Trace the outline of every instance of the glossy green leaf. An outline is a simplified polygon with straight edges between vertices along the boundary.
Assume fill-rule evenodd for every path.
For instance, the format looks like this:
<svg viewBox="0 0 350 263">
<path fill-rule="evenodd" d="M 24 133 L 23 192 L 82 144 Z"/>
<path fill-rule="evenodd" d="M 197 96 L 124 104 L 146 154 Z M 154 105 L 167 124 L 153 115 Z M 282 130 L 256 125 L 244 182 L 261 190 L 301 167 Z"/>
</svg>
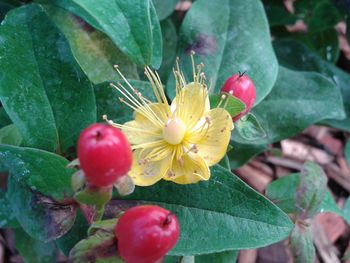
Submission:
<svg viewBox="0 0 350 263">
<path fill-rule="evenodd" d="M 340 216 L 344 217 L 343 211 L 338 207 L 330 191 L 326 191 L 325 195 L 320 205 L 320 211 L 321 213 L 326 212 L 328 212 L 336 214 Z"/>
<path fill-rule="evenodd" d="M 182 261 L 183 257 L 181 256 L 165 256 L 164 261 L 164 263 L 183 263 Z"/>
<path fill-rule="evenodd" d="M 334 27 L 342 18 L 338 10 L 334 4 L 330 1 L 318 1 L 320 2 L 316 3 L 313 11 L 312 16 L 308 23 L 308 31 L 309 33 L 313 33 L 323 31 L 329 29 L 333 29 Z"/>
<path fill-rule="evenodd" d="M 192 81 L 192 67 L 189 55 L 191 50 L 196 52 L 195 59 L 197 63 L 203 62 L 205 66 L 203 70 L 214 93 L 219 91 L 225 80 L 233 74 L 239 71 L 247 71 L 249 75 L 255 84 L 257 96 L 256 105 L 270 92 L 275 82 L 278 70 L 278 65 L 272 48 L 267 19 L 261 2 L 257 0 L 248 0 L 244 1 L 236 0 L 211 1 L 203 0 L 196 0 L 192 5 L 184 20 L 180 30 L 179 53 L 181 67 L 188 81 Z M 171 87 L 171 90 L 167 90 L 169 95 L 174 96 L 175 92 Z"/>
<path fill-rule="evenodd" d="M 167 83 L 168 78 L 172 73 L 173 75 L 173 67 L 176 56 L 177 42 L 178 38 L 175 26 L 171 19 L 169 18 L 170 19 L 163 20 L 161 23 L 162 37 L 163 39 L 162 44 L 163 42 L 163 60 L 160 68 L 158 71 L 160 77 L 163 83 Z"/>
<path fill-rule="evenodd" d="M 100 0 L 97 2 L 93 0 L 55 0 L 53 3 L 73 13 L 81 18 L 97 29 L 103 32 L 111 38 L 115 45 L 131 59 L 137 64 L 142 66 L 151 64 L 154 68 L 158 68 L 161 62 L 162 51 L 161 34 L 160 26 L 154 6 L 150 0 L 143 0 L 134 2 L 118 0 Z"/>
<path fill-rule="evenodd" d="M 343 130 L 350 131 L 350 85 L 349 87 L 350 79 L 350 75 L 334 65 L 324 60 L 301 43 L 294 40 L 279 40 L 273 42 L 276 53 L 280 64 L 286 67 L 294 70 L 315 71 L 320 73 L 334 83 L 341 92 L 342 94 L 344 106 L 346 114 L 346 118 L 342 120 L 326 120 L 322 122 Z"/>
<path fill-rule="evenodd" d="M 49 263 L 56 262 L 58 254 L 56 246 L 53 242 L 45 243 L 34 239 L 28 235 L 25 231 L 20 228 L 16 228 L 14 231 L 15 246 L 17 250 L 26 263 Z"/>
<path fill-rule="evenodd" d="M 350 16 L 347 16 L 346 21 L 346 28 L 350 28 Z M 346 30 L 346 36 L 348 41 L 350 41 L 350 30 Z"/>
<path fill-rule="evenodd" d="M 238 255 L 238 251 L 224 251 L 226 252 L 217 253 L 206 255 L 196 256 L 195 259 L 195 263 L 232 263 L 236 262 Z"/>
<path fill-rule="evenodd" d="M 210 104 L 211 109 L 219 107 L 224 108 L 232 117 L 236 116 L 243 111 L 246 107 L 244 103 L 242 101 L 227 93 L 221 93 L 219 94 L 214 94 L 209 96 Z"/>
<path fill-rule="evenodd" d="M 64 34 L 68 40 L 73 53 L 78 62 L 83 70 L 92 82 L 96 84 L 107 81 L 115 81 L 119 80 L 119 76 L 113 67 L 115 65 L 120 65 L 123 69 L 123 74 L 128 78 L 137 79 L 138 77 L 136 65 L 129 60 L 113 43 L 106 35 L 96 30 L 79 18 L 58 7 L 46 5 L 46 9 L 49 13 L 50 17 Z"/>
<path fill-rule="evenodd" d="M 270 143 L 294 136 L 296 134 L 312 124 L 325 119 L 340 119 L 344 118 L 344 113 L 341 95 L 334 84 L 319 74 L 308 72 L 299 72 L 280 67 L 279 75 L 276 83 L 272 91 L 267 98 L 256 107 L 252 111 L 267 134 L 267 137 L 263 140 L 259 140 L 259 143 Z"/>
<path fill-rule="evenodd" d="M 134 193 L 122 199 L 129 200 L 138 200 L 147 203 L 152 203 L 160 205 L 172 211 L 178 218 L 180 225 L 180 238 L 175 247 L 170 251 L 168 255 L 191 255 L 215 253 L 230 250 L 244 249 L 263 246 L 274 243 L 287 237 L 293 226 L 287 215 L 262 196 L 253 190 L 229 171 L 219 166 L 214 166 L 211 170 L 212 175 L 209 181 L 188 185 L 178 185 L 170 182 L 163 181 L 147 188 L 137 187 Z"/>
<path fill-rule="evenodd" d="M 295 40 L 296 39 L 302 42 L 306 45 L 312 50 L 325 60 L 329 62 L 334 63 L 338 60 L 339 54 L 339 48 L 338 33 L 332 28 L 329 29 L 311 34 L 307 34 L 301 33 L 295 36 Z"/>
<path fill-rule="evenodd" d="M 239 120 L 235 123 L 235 128 L 237 132 L 237 133 L 234 134 L 238 137 L 234 140 L 238 141 L 240 136 L 243 140 L 243 142 L 246 141 L 255 141 L 264 139 L 267 135 L 263 128 L 261 126 L 259 122 L 256 118 L 252 113 L 248 113 L 248 114 L 244 116 Z"/>
<path fill-rule="evenodd" d="M 0 145 L 0 163 L 6 167 L 9 172 L 8 193 L 8 197 L 13 212 L 22 227 L 31 237 L 44 241 L 49 241 L 64 235 L 74 223 L 75 213 L 75 206 L 67 203 L 73 195 L 70 183 L 70 177 L 73 171 L 67 168 L 68 161 L 57 155 L 37 149 Z"/>
<path fill-rule="evenodd" d="M 296 213 L 297 211 L 295 200 L 295 195 L 298 186 L 300 182 L 300 173 L 292 174 L 282 177 L 274 181 L 267 186 L 266 191 L 266 196 L 270 199 L 285 212 L 289 214 L 290 213 Z"/>
<path fill-rule="evenodd" d="M 168 17 L 175 9 L 176 4 L 180 1 L 178 0 L 152 0 L 154 4 L 159 20 L 162 20 Z"/>
<path fill-rule="evenodd" d="M 344 206 L 343 211 L 343 216 L 346 222 L 350 225 L 350 198 L 347 198 L 347 199 Z"/>
<path fill-rule="evenodd" d="M 7 193 L 6 191 L 1 189 L 0 192 L 0 228 L 13 228 L 20 227 L 20 226 L 15 216 L 11 207 L 10 202 L 8 198 Z M 2 182 L 3 180 L 7 179 L 2 176 L 0 178 Z"/>
<path fill-rule="evenodd" d="M 10 118 L 8 116 L 4 108 L 2 106 L 0 109 L 0 126 L 1 128 L 5 126 L 10 125 L 12 123 Z"/>
<path fill-rule="evenodd" d="M 16 7 L 20 6 L 22 4 L 19 1 L 15 0 L 2 0 L 0 3 L 0 21 L 2 21 L 7 13 L 7 12 Z"/>
<path fill-rule="evenodd" d="M 300 174 L 298 173 L 287 175 L 274 181 L 267 186 L 266 192 L 266 196 L 269 198 L 286 213 L 292 213 L 296 214 L 299 209 L 296 205 L 296 195 L 297 189 L 300 184 Z M 318 210 L 319 213 L 325 212 L 329 212 L 334 213 L 340 216 L 344 216 L 343 212 L 340 210 L 330 192 L 327 189 Z"/>
<path fill-rule="evenodd" d="M 93 91 L 87 78 L 79 68 L 72 55 L 65 37 L 61 34 L 49 19 L 40 6 L 36 5 L 27 5 L 10 12 L 0 27 L 0 70 L 1 74 L 0 87 L 0 99 L 7 113 L 20 132 L 23 138 L 23 145 L 44 149 L 50 151 L 64 152 L 71 147 L 75 145 L 79 132 L 89 124 L 95 121 L 95 105 Z M 20 58 L 20 63 L 15 58 Z"/>
<path fill-rule="evenodd" d="M 255 157 L 257 155 L 267 150 L 267 145 L 265 144 L 248 144 L 238 143 L 232 140 L 231 139 L 230 145 L 232 146 L 232 150 L 230 150 L 227 154 L 228 156 L 230 161 L 230 165 L 232 169 L 235 169 L 243 165 L 251 159 Z M 233 133 L 233 139 L 235 135 L 235 133 Z"/>
<path fill-rule="evenodd" d="M 10 124 L 10 125 L 4 127 L 0 129 L 0 144 L 7 144 L 11 145 L 18 146 L 20 145 L 22 141 L 22 137 L 17 128 L 14 124 Z"/>
<path fill-rule="evenodd" d="M 297 16 L 289 12 L 286 8 L 284 4 L 284 2 L 277 0 L 263 0 L 264 6 L 269 23 L 270 27 L 274 26 L 287 25 L 291 25 L 295 23 L 297 19 Z"/>
<path fill-rule="evenodd" d="M 102 121 L 102 116 L 107 115 L 109 119 L 110 119 L 118 123 L 123 123 L 132 119 L 133 117 L 133 110 L 118 99 L 123 96 L 114 88 L 110 87 L 109 83 L 102 83 L 95 86 L 95 92 L 97 108 L 97 117 L 98 121 Z M 132 86 L 138 90 L 146 98 L 152 101 L 155 101 L 155 97 L 151 85 L 147 82 L 143 81 L 129 80 Z M 122 67 L 120 71 L 123 71 Z M 122 82 L 123 86 L 125 84 Z"/>
<path fill-rule="evenodd" d="M 228 156 L 227 153 L 224 157 L 218 164 L 219 165 L 228 170 L 231 170 L 230 161 Z"/>
<path fill-rule="evenodd" d="M 299 210 L 300 218 L 311 218 L 319 212 L 321 203 L 325 195 L 327 188 L 327 177 L 321 167 L 314 163 L 310 162 L 306 162 L 300 174 L 300 181 L 295 194 L 296 198 L 296 206 Z"/>
<path fill-rule="evenodd" d="M 310 227 L 305 226 L 301 225 L 296 225 L 291 234 L 290 241 L 291 248 L 295 263 L 314 263 L 315 261 L 316 255 L 315 248 L 313 244 L 313 239 Z"/>
</svg>

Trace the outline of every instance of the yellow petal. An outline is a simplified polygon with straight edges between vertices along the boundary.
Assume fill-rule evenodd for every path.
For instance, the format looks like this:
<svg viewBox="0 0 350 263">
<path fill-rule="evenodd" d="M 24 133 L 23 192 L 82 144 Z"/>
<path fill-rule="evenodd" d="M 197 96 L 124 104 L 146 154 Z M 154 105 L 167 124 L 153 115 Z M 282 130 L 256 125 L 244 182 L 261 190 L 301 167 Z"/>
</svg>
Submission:
<svg viewBox="0 0 350 263">
<path fill-rule="evenodd" d="M 161 138 L 162 133 L 162 129 L 149 123 L 140 121 L 129 121 L 124 124 L 121 128 L 124 134 L 127 138 L 130 144 L 134 145 L 137 144 L 142 144 L 146 143 L 160 140 L 162 137 Z"/>
<path fill-rule="evenodd" d="M 133 162 L 132 167 L 129 173 L 129 175 L 132 179 L 135 185 L 142 186 L 146 186 L 153 185 L 164 177 L 171 164 L 171 158 L 170 151 L 166 158 L 156 161 L 149 161 L 145 160 L 146 156 L 151 151 L 146 151 L 139 149 L 134 151 L 133 158 Z"/>
<path fill-rule="evenodd" d="M 181 159 L 174 157 L 171 168 L 167 172 L 164 178 L 165 180 L 169 180 L 179 184 L 189 184 L 204 180 L 208 180 L 210 177 L 210 171 L 206 163 L 202 157 L 194 153 L 190 152 L 187 154 L 182 155 Z"/>
<path fill-rule="evenodd" d="M 163 126 L 166 122 L 168 118 L 167 113 L 167 106 L 163 104 L 159 103 L 155 103 L 151 104 L 148 104 L 148 107 L 144 106 L 134 113 L 135 120 L 127 122 L 123 125 L 122 130 L 125 135 L 126 135 L 129 142 L 134 145 L 137 144 L 142 144 L 155 141 L 162 139 Z M 157 122 L 154 116 L 157 116 Z"/>
<path fill-rule="evenodd" d="M 217 163 L 223 158 L 225 154 L 230 140 L 231 132 L 233 125 L 231 117 L 229 113 L 225 110 L 221 108 L 216 108 L 209 111 L 204 115 L 204 119 L 199 123 L 202 123 L 202 128 L 196 127 L 194 131 L 190 132 L 187 140 L 192 144 L 195 144 L 199 155 L 205 160 L 208 166 L 211 166 Z M 207 124 L 205 126 L 205 120 L 207 120 Z"/>
<path fill-rule="evenodd" d="M 204 113 L 210 109 L 210 106 L 207 89 L 202 85 L 195 82 L 193 82 L 188 84 L 183 88 L 181 90 L 177 95 L 174 100 L 170 108 L 176 112 L 176 116 L 184 122 L 188 129 L 192 129 L 196 124 L 202 117 Z"/>
<path fill-rule="evenodd" d="M 140 110 L 134 112 L 134 116 L 136 121 L 141 121 L 139 122 L 147 123 L 151 125 L 152 123 L 148 117 L 149 116 L 145 114 L 145 111 L 152 113 L 156 116 L 157 116 L 160 121 L 165 124 L 169 117 L 167 111 L 168 113 L 168 107 L 170 106 L 160 103 L 149 103 L 151 104 L 147 104 L 147 106 L 143 106 L 141 111 L 141 107 Z"/>
</svg>

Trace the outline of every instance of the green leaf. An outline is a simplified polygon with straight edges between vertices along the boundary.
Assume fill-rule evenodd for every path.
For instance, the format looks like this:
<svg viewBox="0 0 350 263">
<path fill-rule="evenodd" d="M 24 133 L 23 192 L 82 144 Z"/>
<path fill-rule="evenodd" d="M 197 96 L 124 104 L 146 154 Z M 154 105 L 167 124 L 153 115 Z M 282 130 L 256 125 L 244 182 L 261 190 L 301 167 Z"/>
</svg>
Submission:
<svg viewBox="0 0 350 263">
<path fill-rule="evenodd" d="M 27 5 L 9 12 L 0 28 L 1 43 L 0 48 L 0 71 L 2 75 L 0 82 L 0 99 L 7 113 L 20 132 L 23 138 L 23 145 L 34 147 L 50 151 L 64 152 L 76 144 L 76 140 L 80 131 L 95 120 L 95 105 L 93 91 L 87 78 L 79 68 L 72 55 L 66 40 L 49 19 L 40 6 L 36 5 Z M 14 58 L 20 58 L 20 63 Z"/>
<path fill-rule="evenodd" d="M 327 188 L 327 177 L 321 167 L 314 163 L 310 162 L 306 162 L 300 174 L 300 181 L 296 193 L 296 207 L 301 210 L 299 212 L 301 218 L 312 218 L 319 212 L 321 203 L 325 195 Z"/>
<path fill-rule="evenodd" d="M 302 42 L 322 58 L 327 61 L 335 64 L 338 59 L 339 55 L 339 48 L 338 33 L 332 28 L 329 29 L 311 34 L 307 34 L 301 33 L 295 36 L 295 40 L 296 39 Z"/>
<path fill-rule="evenodd" d="M 107 263 L 120 263 L 124 262 L 117 256 L 117 245 L 114 233 L 103 230 L 98 230 L 92 235 L 76 244 L 70 253 L 69 258 L 71 262 L 76 263 L 86 262 Z"/>
<path fill-rule="evenodd" d="M 343 216 L 346 222 L 350 225 L 350 198 L 347 198 L 347 199 L 344 206 L 343 211 Z"/>
<path fill-rule="evenodd" d="M 242 101 L 227 93 L 222 93 L 218 94 L 214 94 L 209 96 L 210 103 L 210 107 L 213 108 L 218 108 L 216 107 L 225 108 L 232 117 L 236 116 L 243 111 L 246 107 L 246 106 Z M 224 100 L 223 98 L 224 95 Z"/>
<path fill-rule="evenodd" d="M 7 193 L 6 191 L 1 189 L 0 192 L 0 228 L 15 228 L 20 227 L 20 226 L 12 210 L 9 199 L 8 198 Z M 1 180 L 6 179 L 1 176 L 1 177 Z"/>
<path fill-rule="evenodd" d="M 344 217 L 343 211 L 338 207 L 330 191 L 326 191 L 325 195 L 320 205 L 320 211 L 318 211 L 322 213 L 325 212 L 330 212 L 338 215 Z"/>
<path fill-rule="evenodd" d="M 173 75 L 173 67 L 176 56 L 177 42 L 178 38 L 175 26 L 171 19 L 169 18 L 170 19 L 163 20 L 161 23 L 162 36 L 163 40 L 162 42 L 163 44 L 163 60 L 160 68 L 158 71 L 158 73 L 163 83 L 167 83 L 168 78 L 172 73 Z"/>
<path fill-rule="evenodd" d="M 14 124 L 10 124 L 10 125 L 4 127 L 0 129 L 0 144 L 7 144 L 11 145 L 18 146 L 20 145 L 22 141 L 22 137 L 17 128 Z"/>
<path fill-rule="evenodd" d="M 230 145 L 232 146 L 232 150 L 230 150 L 227 154 L 229 158 L 230 162 L 230 165 L 232 169 L 236 169 L 244 164 L 259 154 L 267 150 L 268 149 L 266 144 L 248 144 L 238 143 L 232 140 L 231 139 Z M 235 135 L 235 133 L 233 133 L 233 139 Z"/>
<path fill-rule="evenodd" d="M 115 89 L 110 87 L 109 83 L 102 83 L 95 86 L 95 94 L 96 98 L 97 110 L 98 121 L 102 121 L 102 116 L 107 115 L 109 119 L 110 119 L 118 123 L 123 123 L 132 119 L 133 114 L 133 110 L 120 101 L 118 97 L 122 97 L 120 93 Z M 155 97 L 151 86 L 149 82 L 132 80 L 128 80 L 132 86 L 142 93 L 143 97 L 147 98 L 148 100 L 155 101 Z M 123 85 L 125 83 L 121 82 Z"/>
<path fill-rule="evenodd" d="M 277 81 L 272 91 L 267 98 L 256 107 L 252 111 L 267 134 L 267 137 L 263 140 L 259 140 L 259 143 L 270 143 L 291 137 L 300 132 L 312 124 L 325 119 L 340 119 L 344 118 L 344 113 L 342 105 L 342 99 L 340 93 L 336 88 L 334 84 L 319 74 L 317 73 L 292 71 L 282 67 L 281 66 Z"/>
<path fill-rule="evenodd" d="M 168 255 L 191 255 L 215 253 L 230 250 L 244 249 L 265 246 L 286 238 L 290 232 L 293 225 L 287 215 L 262 196 L 253 190 L 242 181 L 227 170 L 219 166 L 215 166 L 210 169 L 212 175 L 209 181 L 188 185 L 178 185 L 171 182 L 163 181 L 146 188 L 138 186 L 132 194 L 123 198 L 125 200 L 136 200 L 146 203 L 158 204 L 173 212 L 178 218 L 181 230 L 179 240 L 174 248 L 170 251 Z"/>
<path fill-rule="evenodd" d="M 6 112 L 2 106 L 0 109 L 0 126 L 1 128 L 5 126 L 10 125 L 12 123 L 10 118 L 8 116 Z"/>
<path fill-rule="evenodd" d="M 54 240 L 59 249 L 63 252 L 65 256 L 68 256 L 71 250 L 78 242 L 87 237 L 87 233 L 89 226 L 85 218 L 81 212 L 80 210 L 81 209 L 77 210 L 76 218 L 74 224 L 70 230 L 63 236 L 58 239 Z"/>
<path fill-rule="evenodd" d="M 96 84 L 107 81 L 115 81 L 119 80 L 119 77 L 113 66 L 117 64 L 122 66 L 124 75 L 128 78 L 138 79 L 136 65 L 129 60 L 113 43 L 105 34 L 95 30 L 78 17 L 65 11 L 66 10 L 52 6 L 45 6 L 51 18 L 68 39 L 72 52 L 83 70 L 92 82 Z"/>
<path fill-rule="evenodd" d="M 153 0 L 154 5 L 158 16 L 159 20 L 163 20 L 169 16 L 174 10 L 176 5 L 179 1 L 180 0 Z"/>
<path fill-rule="evenodd" d="M 135 2 L 116 0 L 101 0 L 97 2 L 93 0 L 55 0 L 53 3 L 73 13 L 81 18 L 97 29 L 103 32 L 111 38 L 115 45 L 133 61 L 137 64 L 142 66 L 151 64 L 154 68 L 158 68 L 161 62 L 162 49 L 160 24 L 157 17 L 155 8 L 150 0 L 143 0 Z"/>
<path fill-rule="evenodd" d="M 263 2 L 267 17 L 268 17 L 270 27 L 274 26 L 287 25 L 291 25 L 295 23 L 297 19 L 297 16 L 289 12 L 286 8 L 283 2 L 278 0 L 264 0 Z"/>
<path fill-rule="evenodd" d="M 8 184 L 8 198 L 13 212 L 22 227 L 31 237 L 44 241 L 49 241 L 64 235 L 74 223 L 75 215 L 75 205 L 69 203 L 73 194 L 70 184 L 70 176 L 74 170 L 66 168 L 68 161 L 61 157 L 51 153 L 36 149 L 15 147 L 13 146 L 0 145 L 0 163 L 6 167 L 10 174 Z"/>
<path fill-rule="evenodd" d="M 316 54 L 314 53 L 303 44 L 293 40 L 278 40 L 273 42 L 276 54 L 281 65 L 294 70 L 313 71 L 319 72 L 325 77 L 332 81 L 342 93 L 345 110 L 346 114 L 346 118 L 342 120 L 328 120 L 322 121 L 325 123 L 337 128 L 345 130 L 350 132 L 350 85 L 349 87 L 350 79 L 350 75 L 334 65 L 322 59 Z"/>
<path fill-rule="evenodd" d="M 346 19 L 346 28 L 350 28 L 350 16 L 348 15 Z M 350 30 L 346 30 L 346 36 L 349 43 L 350 40 Z"/>
<path fill-rule="evenodd" d="M 240 136 L 243 139 L 243 143 L 245 141 L 253 141 L 260 140 L 266 137 L 266 133 L 256 118 L 252 113 L 249 113 L 243 117 L 235 123 L 235 127 L 237 132 L 232 136 L 239 135 L 239 136 L 235 137 L 235 140 L 238 141 Z"/>
<path fill-rule="evenodd" d="M 22 4 L 19 1 L 15 0 L 2 0 L 0 3 L 0 20 L 1 22 L 4 18 L 7 12 L 16 7 L 20 6 Z"/>
<path fill-rule="evenodd" d="M 192 68 L 189 55 L 191 50 L 196 52 L 195 61 L 205 63 L 204 71 L 214 93 L 217 93 L 228 77 L 239 71 L 247 71 L 255 85 L 257 94 L 256 105 L 270 92 L 275 82 L 278 70 L 278 65 L 272 48 L 267 19 L 261 1 L 255 0 L 248 0 L 244 1 L 236 0 L 211 1 L 203 0 L 198 0 L 193 3 L 184 20 L 181 27 L 180 32 L 179 54 L 181 66 L 187 80 L 191 82 L 192 76 Z M 171 97 L 175 95 L 174 82 L 174 77 L 168 84 L 168 93 Z"/>
<path fill-rule="evenodd" d="M 217 253 L 206 255 L 196 256 L 195 259 L 195 263 L 232 263 L 236 262 L 238 255 L 238 251 L 224 251 L 226 252 Z"/>
<path fill-rule="evenodd" d="M 266 191 L 266 196 L 270 199 L 279 207 L 286 213 L 290 214 L 291 213 L 296 213 L 297 211 L 295 200 L 295 195 L 297 188 L 300 183 L 300 173 L 292 174 L 282 177 L 274 181 L 267 186 Z"/>
<path fill-rule="evenodd" d="M 333 29 L 334 27 L 342 18 L 338 10 L 332 2 L 328 1 L 319 1 L 315 6 L 312 15 L 311 19 L 309 20 L 308 27 L 308 32 L 312 34 L 313 33 L 320 32 L 329 29 Z"/>
<path fill-rule="evenodd" d="M 164 261 L 164 263 L 183 263 L 182 261 L 183 257 L 179 256 L 165 256 Z"/>
<path fill-rule="evenodd" d="M 218 164 L 219 165 L 228 170 L 231 171 L 230 161 L 228 156 L 227 153 L 224 157 Z"/>
<path fill-rule="evenodd" d="M 315 248 L 313 244 L 313 239 L 311 231 L 309 227 L 296 225 L 292 232 L 290 239 L 291 248 L 295 263 L 314 263 L 316 256 Z"/>
<path fill-rule="evenodd" d="M 266 196 L 270 199 L 285 212 L 289 214 L 295 214 L 300 210 L 296 205 L 296 195 L 297 189 L 300 184 L 300 173 L 295 173 L 278 179 L 274 181 L 267 186 L 266 192 Z M 334 213 L 340 216 L 344 216 L 343 212 L 339 208 L 335 202 L 330 191 L 327 190 L 320 204 L 318 211 L 319 213 L 328 212 Z"/>
<path fill-rule="evenodd" d="M 28 235 L 25 231 L 20 228 L 14 229 L 15 246 L 19 253 L 26 263 L 49 263 L 56 262 L 57 258 L 57 250 L 55 245 L 53 242 L 45 243 L 39 241 L 34 239 Z"/>
</svg>

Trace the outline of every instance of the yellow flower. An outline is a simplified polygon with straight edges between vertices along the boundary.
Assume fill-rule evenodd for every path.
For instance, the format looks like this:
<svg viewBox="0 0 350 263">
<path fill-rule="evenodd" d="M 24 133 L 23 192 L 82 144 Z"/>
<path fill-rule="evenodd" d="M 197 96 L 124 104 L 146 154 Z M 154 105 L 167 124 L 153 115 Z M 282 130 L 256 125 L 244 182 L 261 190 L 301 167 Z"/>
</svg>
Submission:
<svg viewBox="0 0 350 263">
<path fill-rule="evenodd" d="M 123 96 L 122 101 L 134 110 L 134 120 L 121 125 L 107 119 L 109 124 L 122 129 L 132 146 L 134 159 L 132 167 L 129 173 L 135 184 L 141 186 L 149 186 L 162 179 L 169 180 L 179 184 L 188 184 L 209 179 L 210 175 L 209 167 L 219 162 L 225 155 L 233 126 L 230 114 L 223 108 L 210 109 L 208 94 L 204 75 L 201 71 L 202 65 L 198 65 L 196 73 L 192 57 L 193 69 L 193 82 L 187 84 L 178 66 L 174 72 L 176 80 L 176 97 L 169 106 L 159 76 L 148 68 L 145 69 L 145 73 L 149 80 L 156 98 L 157 102 L 153 103 L 142 96 L 124 77 L 116 66 L 118 72 L 126 83 L 127 88 L 118 82 L 118 87 L 112 84 Z"/>
</svg>

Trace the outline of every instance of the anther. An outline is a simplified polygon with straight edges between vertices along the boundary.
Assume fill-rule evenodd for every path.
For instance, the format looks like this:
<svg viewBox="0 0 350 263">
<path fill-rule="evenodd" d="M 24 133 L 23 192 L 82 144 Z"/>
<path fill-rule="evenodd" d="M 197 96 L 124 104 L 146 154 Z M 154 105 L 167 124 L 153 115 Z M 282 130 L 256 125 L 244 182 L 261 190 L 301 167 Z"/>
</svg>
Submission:
<svg viewBox="0 0 350 263">
<path fill-rule="evenodd" d="M 196 144 L 195 144 L 191 147 L 191 151 L 194 153 L 198 153 L 198 148 Z"/>
</svg>

